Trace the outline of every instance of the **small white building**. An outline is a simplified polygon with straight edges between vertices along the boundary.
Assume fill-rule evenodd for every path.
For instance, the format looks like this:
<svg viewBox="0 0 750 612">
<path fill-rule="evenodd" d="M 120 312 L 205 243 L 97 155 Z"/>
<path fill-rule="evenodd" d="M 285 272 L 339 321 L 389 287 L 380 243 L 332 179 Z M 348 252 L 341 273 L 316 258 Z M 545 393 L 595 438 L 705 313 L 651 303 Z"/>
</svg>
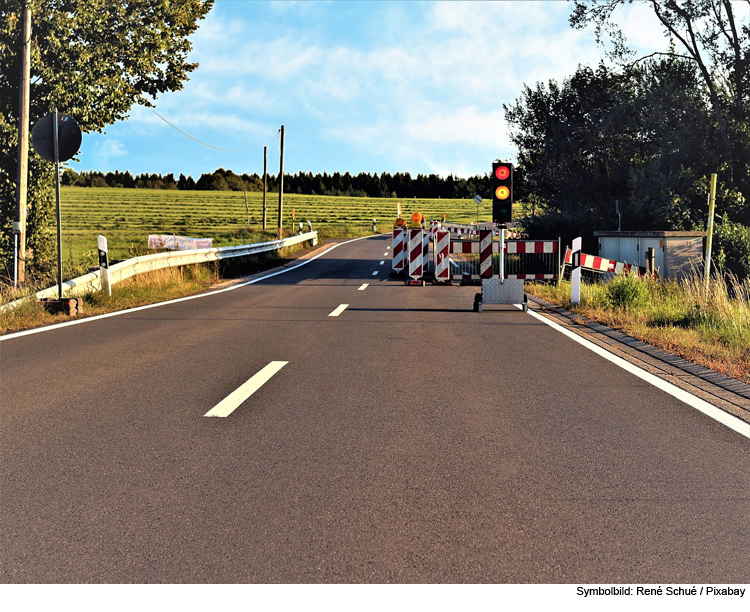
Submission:
<svg viewBox="0 0 750 612">
<path fill-rule="evenodd" d="M 655 267 L 662 278 L 676 280 L 694 270 L 702 272 L 704 263 L 704 240 L 706 231 L 599 231 L 594 233 L 598 243 L 600 257 L 634 265 L 645 267 L 647 250 L 653 247 L 655 254 Z"/>
</svg>

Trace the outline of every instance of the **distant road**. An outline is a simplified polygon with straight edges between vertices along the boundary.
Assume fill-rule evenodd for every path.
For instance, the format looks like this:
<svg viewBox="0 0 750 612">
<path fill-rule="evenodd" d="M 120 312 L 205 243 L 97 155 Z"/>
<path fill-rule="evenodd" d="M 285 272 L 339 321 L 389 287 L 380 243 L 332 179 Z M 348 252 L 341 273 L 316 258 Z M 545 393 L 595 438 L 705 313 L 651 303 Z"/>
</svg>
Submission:
<svg viewBox="0 0 750 612">
<path fill-rule="evenodd" d="M 1 582 L 428 583 L 750 583 L 750 440 L 629 373 L 512 306 L 472 312 L 474 287 L 409 287 L 389 277 L 388 239 L 376 237 L 343 244 L 304 266 L 238 289 L 0 342 L 0 578 Z"/>
</svg>

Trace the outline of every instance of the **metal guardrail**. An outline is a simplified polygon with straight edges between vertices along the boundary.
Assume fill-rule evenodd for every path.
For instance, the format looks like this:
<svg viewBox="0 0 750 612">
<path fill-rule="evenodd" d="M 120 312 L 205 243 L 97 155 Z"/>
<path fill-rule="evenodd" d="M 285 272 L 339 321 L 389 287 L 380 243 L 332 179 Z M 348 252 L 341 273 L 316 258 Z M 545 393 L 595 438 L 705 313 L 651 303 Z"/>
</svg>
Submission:
<svg viewBox="0 0 750 612">
<path fill-rule="evenodd" d="M 113 264 L 109 268 L 110 285 L 114 285 L 136 275 L 174 267 L 218 261 L 223 259 L 247 256 L 276 250 L 308 241 L 317 242 L 319 232 L 313 231 L 283 239 L 256 244 L 180 251 L 163 252 L 140 256 Z M 97 270 L 63 283 L 63 296 L 68 297 L 76 297 L 92 291 L 101 290 L 101 271 Z M 58 285 L 35 293 L 36 299 L 54 298 L 58 297 Z M 3 305 L 2 309 L 14 307 L 23 301 L 22 299 Z"/>
</svg>

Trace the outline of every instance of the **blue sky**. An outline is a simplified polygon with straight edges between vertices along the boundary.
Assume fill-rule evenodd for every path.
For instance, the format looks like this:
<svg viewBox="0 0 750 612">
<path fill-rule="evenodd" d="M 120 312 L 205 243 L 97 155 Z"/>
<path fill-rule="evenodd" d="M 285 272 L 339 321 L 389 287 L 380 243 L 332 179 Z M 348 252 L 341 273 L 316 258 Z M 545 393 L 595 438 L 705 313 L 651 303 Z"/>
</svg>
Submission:
<svg viewBox="0 0 750 612">
<path fill-rule="evenodd" d="M 604 49 L 596 44 L 593 29 L 573 30 L 567 23 L 570 7 L 566 1 L 434 2 L 276 2 L 219 0 L 192 38 L 194 47 L 189 59 L 200 64 L 182 91 L 164 94 L 156 100 L 156 112 L 196 139 L 230 152 L 205 147 L 179 133 L 145 107 L 134 107 L 129 119 L 106 128 L 106 134 L 85 134 L 76 170 L 115 170 L 199 175 L 222 167 L 238 173 L 263 172 L 263 147 L 268 146 L 269 173 L 279 172 L 279 126 L 285 125 L 285 172 L 398 172 L 452 174 L 466 177 L 487 172 L 493 159 L 514 159 L 502 108 L 519 97 L 523 85 L 569 77 L 579 64 L 596 65 L 604 56 Z M 643 54 L 666 47 L 665 37 L 642 2 L 620 11 L 619 20 L 634 47 Z"/>
</svg>

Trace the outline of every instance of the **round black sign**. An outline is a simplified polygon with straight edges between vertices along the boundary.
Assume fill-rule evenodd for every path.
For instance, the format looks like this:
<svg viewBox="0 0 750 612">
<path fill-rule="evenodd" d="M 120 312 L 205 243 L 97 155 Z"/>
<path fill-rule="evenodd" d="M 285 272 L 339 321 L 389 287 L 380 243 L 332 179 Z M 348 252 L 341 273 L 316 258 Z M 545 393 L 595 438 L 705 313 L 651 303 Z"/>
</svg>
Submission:
<svg viewBox="0 0 750 612">
<path fill-rule="evenodd" d="M 58 153 L 60 162 L 70 160 L 78 151 L 82 141 L 81 131 L 75 119 L 61 113 L 57 113 L 58 139 Z M 43 159 L 55 162 L 54 147 L 53 113 L 49 113 L 37 121 L 32 130 L 32 142 L 34 149 Z"/>
</svg>

